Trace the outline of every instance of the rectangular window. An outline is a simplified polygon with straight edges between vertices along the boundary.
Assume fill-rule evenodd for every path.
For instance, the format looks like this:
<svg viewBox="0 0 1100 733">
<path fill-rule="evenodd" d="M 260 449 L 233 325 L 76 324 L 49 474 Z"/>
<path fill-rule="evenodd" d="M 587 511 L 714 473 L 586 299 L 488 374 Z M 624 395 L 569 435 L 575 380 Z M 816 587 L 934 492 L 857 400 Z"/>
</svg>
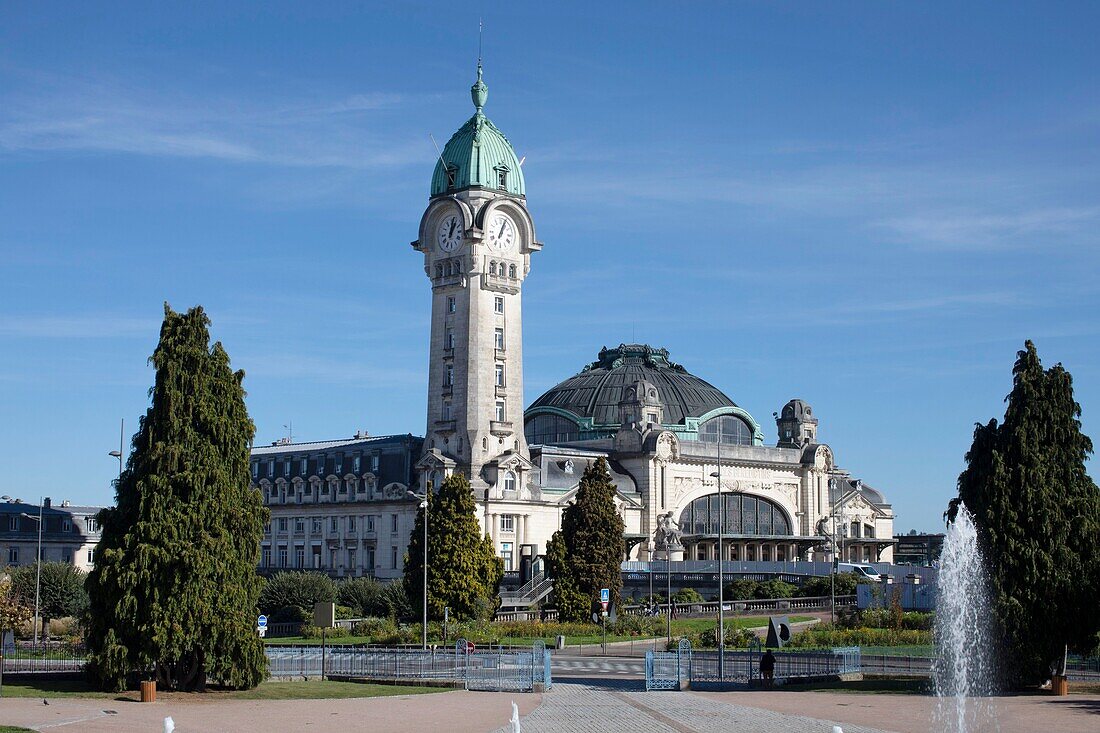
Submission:
<svg viewBox="0 0 1100 733">
<path fill-rule="evenodd" d="M 349 516 L 347 519 L 347 527 L 349 532 L 355 532 L 356 528 L 356 518 L 353 516 Z"/>
<path fill-rule="evenodd" d="M 507 188 L 507 170 L 498 170 L 498 188 L 503 190 Z"/>
<path fill-rule="evenodd" d="M 88 533 L 94 533 L 98 531 L 98 523 L 96 517 L 86 517 L 85 521 Z"/>
<path fill-rule="evenodd" d="M 515 515 L 505 514 L 500 516 L 500 530 L 503 532 L 514 532 L 515 520 Z"/>
<path fill-rule="evenodd" d="M 290 476 L 291 470 L 291 461 L 292 460 L 288 459 L 283 462 L 283 476 Z"/>
<path fill-rule="evenodd" d="M 261 567 L 269 567 L 271 563 L 271 551 L 270 547 L 262 547 Z"/>
<path fill-rule="evenodd" d="M 300 460 L 300 469 L 299 473 L 304 476 L 308 474 L 308 459 L 304 458 Z"/>
<path fill-rule="evenodd" d="M 450 421 L 452 418 L 452 408 L 450 400 L 444 400 L 442 404 L 441 417 L 442 421 Z"/>
<path fill-rule="evenodd" d="M 253 478 L 258 478 L 259 472 L 259 464 L 257 460 L 252 463 L 252 474 Z"/>
<path fill-rule="evenodd" d="M 656 413 L 649 413 L 647 416 L 647 422 L 655 425 L 658 421 Z"/>
<path fill-rule="evenodd" d="M 19 517 L 14 515 L 9 517 L 9 531 L 19 531 Z"/>
<path fill-rule="evenodd" d="M 305 529 L 305 523 L 304 518 L 300 517 L 295 517 L 295 533 L 304 533 Z"/>
<path fill-rule="evenodd" d="M 318 517 L 313 518 L 311 523 L 312 527 L 312 534 L 320 534 L 322 530 L 322 520 Z"/>
<path fill-rule="evenodd" d="M 503 560 L 504 568 L 505 571 L 513 571 L 513 543 L 509 542 L 501 542 L 501 548 L 500 555 Z"/>
<path fill-rule="evenodd" d="M 361 456 L 355 456 L 353 460 L 353 472 L 358 473 L 361 469 Z"/>
<path fill-rule="evenodd" d="M 394 545 L 391 549 L 391 569 L 397 569 L 398 565 L 398 548 Z"/>
<path fill-rule="evenodd" d="M 445 364 L 444 382 L 443 386 L 448 387 L 453 385 L 454 375 L 453 364 Z"/>
<path fill-rule="evenodd" d="M 372 514 L 366 517 L 366 532 L 375 532 L 375 518 Z"/>
<path fill-rule="evenodd" d="M 398 530 L 399 522 L 399 518 L 397 514 L 391 514 L 391 533 L 397 534 Z"/>
<path fill-rule="evenodd" d="M 349 548 L 347 551 L 347 568 L 350 570 L 356 568 L 356 550 L 353 548 Z"/>
<path fill-rule="evenodd" d="M 504 422 L 506 418 L 505 401 L 503 400 L 497 400 L 495 408 L 496 421 L 500 422 Z"/>
<path fill-rule="evenodd" d="M 451 314 L 456 313 L 456 298 L 453 296 L 448 296 L 447 301 L 447 312 Z"/>
<path fill-rule="evenodd" d="M 275 470 L 275 462 L 273 458 L 268 461 L 267 472 L 268 477 L 273 477 Z"/>
<path fill-rule="evenodd" d="M 305 565 L 305 550 L 303 546 L 299 546 L 295 548 L 295 568 L 302 569 Z"/>
<path fill-rule="evenodd" d="M 89 549 L 87 552 L 87 563 L 89 564 L 93 564 L 94 562 L 94 550 Z"/>
<path fill-rule="evenodd" d="M 325 474 L 325 456 L 319 456 L 315 459 L 316 473 L 317 475 L 323 477 Z"/>
<path fill-rule="evenodd" d="M 338 533 L 338 517 L 330 517 L 330 532 L 334 534 Z"/>
<path fill-rule="evenodd" d="M 444 348 L 447 350 L 454 350 L 454 336 L 453 329 L 447 328 L 445 331 L 444 344 Z"/>
<path fill-rule="evenodd" d="M 19 547 L 9 547 L 8 556 L 8 564 L 13 565 L 17 565 L 19 561 Z"/>
<path fill-rule="evenodd" d="M 495 296 L 494 301 L 494 312 L 497 314 L 504 314 L 505 301 L 503 296 Z"/>
<path fill-rule="evenodd" d="M 373 574 L 375 567 L 375 547 L 367 547 L 365 550 L 365 558 L 364 565 L 369 573 Z"/>
<path fill-rule="evenodd" d="M 281 533 L 287 531 L 288 525 L 288 519 L 285 517 L 280 517 L 278 521 L 278 528 Z"/>
<path fill-rule="evenodd" d="M 505 346 L 504 335 L 504 328 L 496 328 L 494 332 L 494 345 L 497 350 L 504 350 Z"/>
<path fill-rule="evenodd" d="M 288 560 L 288 552 L 287 547 L 283 546 L 278 549 L 279 559 L 279 567 L 287 568 Z"/>
<path fill-rule="evenodd" d="M 377 473 L 379 469 L 380 455 L 372 455 L 371 458 L 371 469 L 370 469 L 372 473 Z"/>
<path fill-rule="evenodd" d="M 504 379 L 505 375 L 505 371 L 504 364 L 498 362 L 495 366 L 495 385 L 501 387 L 505 386 L 505 382 Z"/>
</svg>

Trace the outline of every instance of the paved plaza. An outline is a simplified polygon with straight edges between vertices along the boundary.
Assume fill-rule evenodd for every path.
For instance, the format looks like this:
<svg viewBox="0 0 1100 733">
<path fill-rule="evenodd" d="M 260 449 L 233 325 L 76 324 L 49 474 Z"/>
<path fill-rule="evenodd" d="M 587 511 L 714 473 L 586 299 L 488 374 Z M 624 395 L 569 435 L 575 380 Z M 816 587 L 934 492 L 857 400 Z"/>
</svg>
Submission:
<svg viewBox="0 0 1100 733">
<path fill-rule="evenodd" d="M 399 733 L 507 733 L 512 701 L 518 703 L 523 733 L 711 733 L 741 731 L 756 733 L 832 733 L 833 724 L 842 725 L 844 733 L 929 733 L 936 701 L 926 696 L 821 692 L 641 692 L 636 680 L 608 679 L 558 681 L 550 692 L 541 695 L 453 691 L 426 695 L 324 700 L 240 701 L 207 698 L 177 699 L 148 704 L 126 701 L 56 698 L 44 706 L 41 699 L 0 699 L 0 724 L 19 725 L 42 731 L 106 733 L 160 733 L 164 716 L 173 716 L 177 733 L 285 733 L 372 730 Z M 1034 733 L 1041 730 L 1062 733 L 1096 733 L 1100 728 L 1100 695 L 1073 695 L 1063 698 L 1028 696 L 994 699 L 998 720 L 997 733 Z"/>
</svg>

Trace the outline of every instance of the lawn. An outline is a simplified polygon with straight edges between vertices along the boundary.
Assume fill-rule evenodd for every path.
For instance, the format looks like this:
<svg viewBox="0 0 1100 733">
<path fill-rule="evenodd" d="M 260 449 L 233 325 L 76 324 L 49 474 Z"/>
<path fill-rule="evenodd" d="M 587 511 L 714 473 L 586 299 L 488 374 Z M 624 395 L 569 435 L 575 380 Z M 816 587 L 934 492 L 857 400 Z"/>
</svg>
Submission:
<svg viewBox="0 0 1100 733">
<path fill-rule="evenodd" d="M 32 729 L 21 727 L 14 726 L 0 725 L 0 733 L 36 733 Z"/>
<path fill-rule="evenodd" d="M 674 637 L 703 631 L 716 627 L 716 620 L 711 617 L 702 618 L 674 619 L 672 623 L 672 633 Z M 578 636 L 567 636 L 566 641 L 567 646 L 620 642 L 650 638 L 638 636 L 605 636 L 598 634 Z M 765 627 L 768 623 L 768 616 L 751 616 L 747 617 L 731 616 L 725 622 L 728 628 L 742 628 Z M 289 637 L 265 640 L 268 645 L 320 645 L 322 640 L 315 638 Z M 337 645 L 372 644 L 372 639 L 368 636 L 345 636 L 327 640 L 326 644 Z M 508 646 L 529 646 L 535 641 L 535 637 L 504 637 L 492 643 Z M 791 623 L 810 621 L 815 617 L 809 616 L 797 615 L 788 617 Z M 429 639 L 429 644 L 442 644 L 441 639 Z M 477 642 L 478 647 L 488 646 L 483 642 Z M 552 637 L 542 639 L 548 643 L 553 641 Z M 447 644 L 453 644 L 455 639 L 450 639 Z"/>
<path fill-rule="evenodd" d="M 230 691 L 214 690 L 204 693 L 185 693 L 158 691 L 158 700 L 185 701 L 313 699 L 359 698 L 415 694 L 445 691 L 445 688 L 402 685 L 384 685 L 352 682 L 315 680 L 311 681 L 268 681 L 251 690 Z M 83 681 L 73 680 L 67 681 L 21 680 L 4 683 L 3 688 L 3 697 L 44 698 L 61 698 L 65 697 L 138 701 L 140 697 L 139 691 L 129 691 L 118 693 L 99 691 Z M 0 728 L 0 733 L 6 729 Z"/>
</svg>

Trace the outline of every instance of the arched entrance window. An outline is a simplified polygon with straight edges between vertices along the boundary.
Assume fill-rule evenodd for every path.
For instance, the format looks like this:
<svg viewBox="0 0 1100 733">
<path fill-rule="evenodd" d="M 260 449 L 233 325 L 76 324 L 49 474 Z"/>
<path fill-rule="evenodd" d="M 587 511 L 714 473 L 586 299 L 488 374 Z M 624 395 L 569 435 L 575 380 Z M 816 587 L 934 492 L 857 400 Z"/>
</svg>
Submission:
<svg viewBox="0 0 1100 733">
<path fill-rule="evenodd" d="M 728 536 L 737 535 L 788 536 L 792 534 L 790 522 L 782 508 L 768 499 L 741 494 L 723 493 L 704 496 L 695 500 L 685 508 L 680 516 L 679 525 L 685 535 L 705 536 L 718 534 L 720 519 L 723 513 L 719 500 L 724 503 L 724 522 L 723 534 Z"/>
<path fill-rule="evenodd" d="M 743 445 L 753 445 L 753 431 L 746 421 L 738 417 L 729 415 L 721 415 L 705 422 L 699 426 L 699 440 L 708 443 L 717 443 L 720 433 L 722 444 Z"/>
<path fill-rule="evenodd" d="M 516 491 L 516 475 L 510 471 L 505 473 L 504 480 L 504 491 Z"/>
</svg>

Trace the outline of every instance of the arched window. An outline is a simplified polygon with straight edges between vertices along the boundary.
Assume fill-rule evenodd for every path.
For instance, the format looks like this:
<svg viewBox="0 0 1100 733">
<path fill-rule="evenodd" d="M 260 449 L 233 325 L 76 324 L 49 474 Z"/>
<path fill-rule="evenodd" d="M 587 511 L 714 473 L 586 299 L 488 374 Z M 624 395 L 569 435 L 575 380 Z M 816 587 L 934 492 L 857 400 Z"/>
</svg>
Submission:
<svg viewBox="0 0 1100 733">
<path fill-rule="evenodd" d="M 513 472 L 509 471 L 504 474 L 504 491 L 516 491 L 516 476 Z"/>
<path fill-rule="evenodd" d="M 509 277 L 515 279 L 517 275 L 516 276 L 517 271 L 515 263 L 509 266 Z"/>
<path fill-rule="evenodd" d="M 524 430 L 528 444 L 553 444 L 580 440 L 580 431 L 577 423 L 562 416 L 550 414 L 542 414 L 532 418 L 525 423 Z"/>
<path fill-rule="evenodd" d="M 721 497 L 724 507 L 724 535 L 788 536 L 792 534 L 790 524 L 783 509 L 766 498 L 724 492 Z M 680 527 L 685 535 L 717 535 L 723 514 L 718 493 L 697 498 L 683 510 L 679 520 Z"/>
<path fill-rule="evenodd" d="M 437 264 L 435 270 L 436 268 L 436 277 L 438 278 L 442 278 L 443 276 L 443 269 L 442 265 Z"/>
<path fill-rule="evenodd" d="M 489 274 L 495 276 L 497 273 L 497 264 L 495 261 L 491 261 L 489 267 Z"/>
<path fill-rule="evenodd" d="M 729 445 L 753 445 L 753 431 L 746 421 L 738 417 L 729 415 L 722 415 L 704 422 L 699 428 L 699 440 L 708 443 L 717 443 L 719 435 L 721 435 L 721 443 Z"/>
</svg>

